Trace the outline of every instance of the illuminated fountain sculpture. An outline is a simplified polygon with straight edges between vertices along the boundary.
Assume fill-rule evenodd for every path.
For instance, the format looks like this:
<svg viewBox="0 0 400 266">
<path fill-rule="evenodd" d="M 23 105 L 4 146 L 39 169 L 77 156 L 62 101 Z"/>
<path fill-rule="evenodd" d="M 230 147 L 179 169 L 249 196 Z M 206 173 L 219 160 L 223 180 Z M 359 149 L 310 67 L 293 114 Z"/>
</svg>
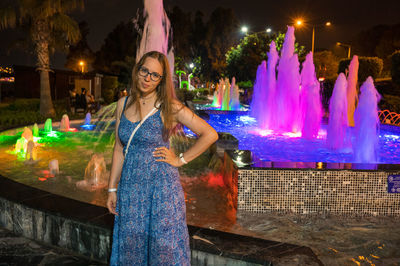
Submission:
<svg viewBox="0 0 400 266">
<path fill-rule="evenodd" d="M 233 111 L 240 110 L 241 106 L 240 107 L 239 96 L 239 88 L 236 84 L 235 77 L 233 77 L 231 83 L 230 83 L 228 78 L 223 79 L 221 78 L 218 83 L 215 90 L 213 100 L 212 106 L 215 107 L 220 110 L 231 111 Z"/>
<path fill-rule="evenodd" d="M 59 130 L 62 131 L 69 131 L 70 129 L 70 127 L 69 118 L 67 114 L 64 114 L 62 117 L 62 119 L 60 123 L 60 126 Z"/>
<path fill-rule="evenodd" d="M 44 128 L 44 132 L 50 133 L 51 131 L 52 133 L 52 122 L 51 118 L 48 118 L 45 122 Z"/>
<path fill-rule="evenodd" d="M 82 128 L 86 130 L 93 130 L 96 126 L 97 125 L 91 124 L 92 116 L 91 118 L 91 114 L 92 113 L 88 112 L 85 117 L 84 124 L 80 126 Z"/>
<path fill-rule="evenodd" d="M 103 156 L 98 154 L 94 154 L 88 164 L 85 170 L 84 180 L 80 181 L 76 183 L 77 188 L 87 191 L 92 191 L 106 187 L 108 183 L 108 173 L 106 169 L 106 164 Z"/>
</svg>

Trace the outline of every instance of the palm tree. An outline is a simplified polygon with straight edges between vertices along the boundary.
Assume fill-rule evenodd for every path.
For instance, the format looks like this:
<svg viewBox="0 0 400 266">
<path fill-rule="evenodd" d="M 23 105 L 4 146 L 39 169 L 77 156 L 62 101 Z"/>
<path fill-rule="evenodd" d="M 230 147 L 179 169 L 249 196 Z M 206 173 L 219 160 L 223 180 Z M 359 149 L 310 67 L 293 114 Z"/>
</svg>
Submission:
<svg viewBox="0 0 400 266">
<path fill-rule="evenodd" d="M 55 113 L 51 97 L 49 77 L 50 67 L 50 52 L 54 52 L 54 49 L 65 48 L 70 44 L 75 43 L 80 40 L 80 33 L 78 23 L 66 14 L 76 9 L 84 10 L 84 0 L 20 0 L 12 1 L 10 0 L 7 6 L 3 3 L 0 9 L 0 29 L 13 28 L 17 26 L 29 26 L 29 38 L 33 41 L 37 62 L 37 69 L 40 73 L 40 113 L 46 117 L 50 116 L 53 117 Z"/>
</svg>

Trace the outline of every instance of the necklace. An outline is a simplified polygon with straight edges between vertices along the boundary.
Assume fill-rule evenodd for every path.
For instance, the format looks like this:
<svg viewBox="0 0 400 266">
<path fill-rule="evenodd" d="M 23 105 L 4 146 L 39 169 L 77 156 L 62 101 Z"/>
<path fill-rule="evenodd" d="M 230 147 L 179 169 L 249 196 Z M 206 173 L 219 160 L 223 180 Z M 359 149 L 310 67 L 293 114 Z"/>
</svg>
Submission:
<svg viewBox="0 0 400 266">
<path fill-rule="evenodd" d="M 142 102 L 143 105 L 145 105 L 147 100 L 153 98 L 153 95 L 151 95 L 147 97 L 141 97 L 140 95 L 140 98 Z"/>
</svg>

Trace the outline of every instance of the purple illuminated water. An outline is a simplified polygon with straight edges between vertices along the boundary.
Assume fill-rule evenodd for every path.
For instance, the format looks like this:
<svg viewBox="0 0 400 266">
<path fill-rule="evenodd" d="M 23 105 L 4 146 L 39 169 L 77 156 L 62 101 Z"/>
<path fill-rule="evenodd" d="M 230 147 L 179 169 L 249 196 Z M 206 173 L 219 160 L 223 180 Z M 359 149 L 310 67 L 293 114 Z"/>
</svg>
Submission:
<svg viewBox="0 0 400 266">
<path fill-rule="evenodd" d="M 377 157 L 378 140 L 379 124 L 377 105 L 381 97 L 374 87 L 373 79 L 369 76 L 360 89 L 361 93 L 359 99 L 358 105 L 354 115 L 355 129 L 355 138 L 353 146 L 354 147 L 355 161 L 360 162 L 376 161 Z"/>
<path fill-rule="evenodd" d="M 312 139 L 317 137 L 321 122 L 323 109 L 322 108 L 320 93 L 320 84 L 316 78 L 315 69 L 313 62 L 313 54 L 310 52 L 307 56 L 302 68 L 301 75 L 301 90 L 300 105 L 301 103 L 300 113 L 301 117 L 300 117 L 302 128 L 302 137 L 308 139 Z"/>
<path fill-rule="evenodd" d="M 348 128 L 347 103 L 347 97 L 346 93 L 347 83 L 345 75 L 342 72 L 338 77 L 335 83 L 334 89 L 329 103 L 329 121 L 327 133 L 327 145 L 330 149 L 334 150 L 349 149 L 351 144 L 350 143 L 347 130 Z"/>
</svg>

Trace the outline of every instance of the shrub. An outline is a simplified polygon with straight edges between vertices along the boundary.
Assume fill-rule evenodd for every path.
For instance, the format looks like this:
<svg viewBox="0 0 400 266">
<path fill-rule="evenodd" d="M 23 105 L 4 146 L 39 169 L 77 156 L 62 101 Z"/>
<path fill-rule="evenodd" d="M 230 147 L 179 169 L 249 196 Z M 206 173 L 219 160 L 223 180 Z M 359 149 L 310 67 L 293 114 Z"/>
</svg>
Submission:
<svg viewBox="0 0 400 266">
<path fill-rule="evenodd" d="M 400 86 L 400 50 L 396 51 L 391 55 L 391 75 L 393 83 Z"/>
<path fill-rule="evenodd" d="M 40 107 L 40 99 L 32 98 L 34 99 L 29 99 L 19 98 L 21 99 L 16 99 L 14 102 L 9 105 L 7 109 L 15 111 L 20 110 L 27 110 L 38 111 Z"/>
<path fill-rule="evenodd" d="M 400 113 L 400 97 L 398 96 L 392 95 L 388 95 L 384 94 L 379 104 L 380 111 L 381 110 L 388 110 L 392 112 Z"/>
<path fill-rule="evenodd" d="M 335 79 L 337 76 L 337 71 L 339 63 L 339 59 L 330 51 L 323 51 L 319 52 L 316 52 L 314 56 L 314 61 L 316 73 L 317 77 L 324 77 L 330 79 Z"/>
<path fill-rule="evenodd" d="M 249 81 L 243 81 L 235 83 L 237 84 L 239 88 L 244 89 L 252 88 L 253 86 L 253 84 L 251 80 L 247 80 Z"/>
<path fill-rule="evenodd" d="M 362 83 L 370 76 L 375 80 L 380 74 L 383 68 L 383 60 L 377 57 L 359 57 L 359 61 L 358 80 L 359 83 Z M 339 63 L 338 73 L 345 73 L 350 63 L 350 59 L 342 59 Z"/>
</svg>

